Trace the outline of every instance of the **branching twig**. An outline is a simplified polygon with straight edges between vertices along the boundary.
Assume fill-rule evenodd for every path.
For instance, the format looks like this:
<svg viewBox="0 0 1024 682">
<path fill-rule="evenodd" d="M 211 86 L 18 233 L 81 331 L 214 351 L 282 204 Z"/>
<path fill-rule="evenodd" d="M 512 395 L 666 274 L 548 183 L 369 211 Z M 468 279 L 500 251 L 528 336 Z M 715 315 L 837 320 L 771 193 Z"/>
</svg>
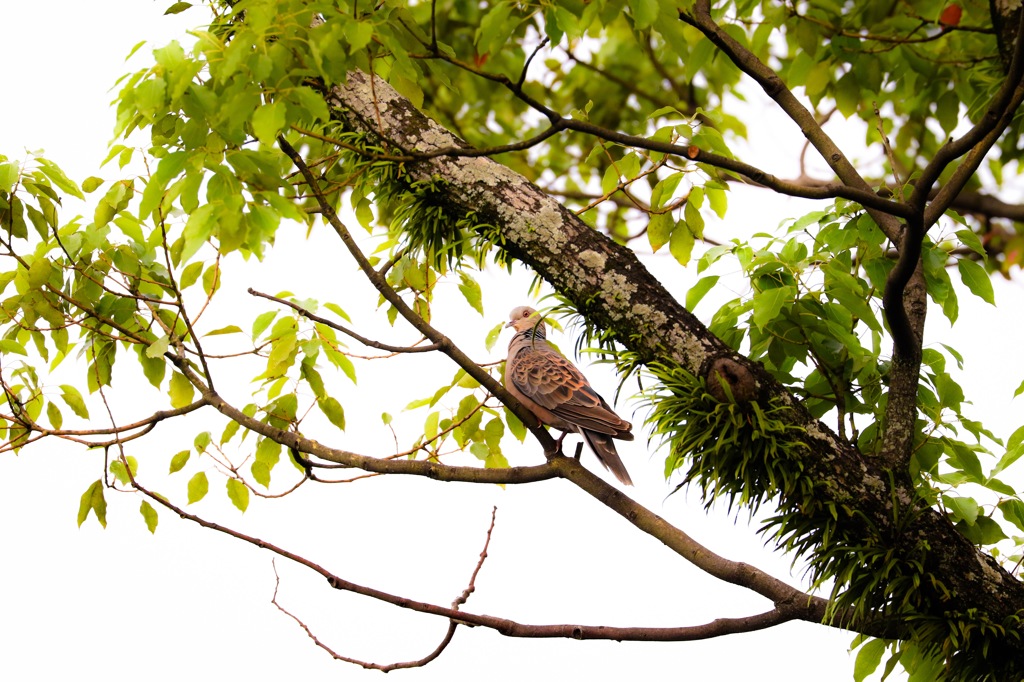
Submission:
<svg viewBox="0 0 1024 682">
<path fill-rule="evenodd" d="M 461 606 L 466 604 L 468 599 L 475 590 L 475 585 L 476 579 L 488 555 L 488 550 L 495 524 L 497 507 L 492 508 L 491 522 L 487 531 L 484 546 L 480 553 L 478 561 L 466 588 L 452 603 L 452 608 L 457 610 Z"/>
<path fill-rule="evenodd" d="M 291 308 L 306 318 L 329 327 L 345 334 L 365 345 L 393 353 L 418 353 L 438 350 L 440 347 L 437 343 L 425 346 L 393 346 L 372 340 L 362 336 L 354 331 L 317 315 L 296 304 L 280 298 L 248 288 L 248 293 L 253 296 L 260 297 L 276 302 Z"/>
</svg>

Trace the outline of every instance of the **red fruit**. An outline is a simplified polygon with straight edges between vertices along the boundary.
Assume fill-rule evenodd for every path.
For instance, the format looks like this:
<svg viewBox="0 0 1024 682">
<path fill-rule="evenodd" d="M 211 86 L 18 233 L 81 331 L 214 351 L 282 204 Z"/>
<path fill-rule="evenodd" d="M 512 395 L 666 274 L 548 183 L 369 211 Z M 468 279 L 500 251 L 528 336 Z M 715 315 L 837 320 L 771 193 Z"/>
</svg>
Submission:
<svg viewBox="0 0 1024 682">
<path fill-rule="evenodd" d="M 941 13 L 938 21 L 942 25 L 952 27 L 959 25 L 962 15 L 962 8 L 956 4 L 949 4 Z"/>
</svg>

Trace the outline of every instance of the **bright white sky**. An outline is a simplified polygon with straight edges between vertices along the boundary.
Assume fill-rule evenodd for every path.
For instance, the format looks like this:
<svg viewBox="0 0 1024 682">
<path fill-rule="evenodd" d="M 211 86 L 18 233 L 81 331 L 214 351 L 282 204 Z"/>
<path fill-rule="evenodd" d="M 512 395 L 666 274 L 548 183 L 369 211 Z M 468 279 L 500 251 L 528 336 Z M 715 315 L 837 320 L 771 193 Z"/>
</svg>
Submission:
<svg viewBox="0 0 1024 682">
<path fill-rule="evenodd" d="M 0 677 L 13 680 L 78 679 L 130 680 L 215 679 L 380 679 L 380 674 L 333 661 L 269 601 L 275 585 L 270 555 L 163 513 L 155 537 L 147 532 L 137 511 L 138 499 L 109 493 L 109 528 L 103 531 L 93 518 L 76 528 L 79 495 L 102 471 L 101 454 L 44 444 L 0 459 L 0 633 Z M 466 609 L 538 624 L 687 625 L 767 610 L 766 601 L 706 577 L 570 485 L 561 481 L 502 489 L 410 479 L 379 479 L 348 486 L 307 486 L 299 496 L 271 503 L 254 500 L 244 518 L 225 501 L 222 479 L 212 476 L 210 496 L 191 510 L 301 553 L 347 579 L 422 600 L 448 605 L 464 588 L 480 553 L 493 504 L 500 508 L 489 557 Z M 91 174 L 114 178 L 114 167 L 97 170 L 113 128 L 112 84 L 124 71 L 147 64 L 149 46 L 127 66 L 122 58 L 143 38 L 157 48 L 197 21 L 191 14 L 161 17 L 170 2 L 5 2 L 0 32 L 0 63 L 6 64 L 0 122 L 0 153 L 17 158 L 27 149 L 41 149 L 78 181 Z M 796 622 L 767 631 L 705 642 L 658 644 L 508 639 L 482 629 L 460 628 L 447 652 L 426 668 L 392 674 L 419 680 L 685 679 L 814 681 L 849 678 L 853 664 L 846 653 L 853 634 Z M 282 602 L 341 654 L 382 663 L 419 658 L 435 648 L 447 623 L 332 590 L 317 577 L 278 559 Z M 336 242 L 316 234 L 311 245 L 284 233 L 282 253 L 229 271 L 224 286 L 235 291 L 234 303 L 211 310 L 208 329 L 233 322 L 248 329 L 252 317 L 245 287 L 339 301 L 381 340 L 398 343 L 415 339 L 406 331 L 390 331 L 355 301 L 368 291 Z M 951 333 L 937 313 L 931 316 L 928 341 L 951 343 L 968 357 L 967 393 L 995 433 L 1007 436 L 1014 427 L 1010 398 L 1022 376 L 1020 355 L 1009 342 L 1009 307 L 1021 305 L 1020 287 L 996 281 L 1000 311 L 962 298 L 961 324 Z M 742 520 L 736 524 L 720 510 L 706 515 L 695 498 L 668 496 L 660 457 L 640 439 L 619 449 L 638 486 L 629 493 L 722 555 L 751 563 L 797 585 L 787 558 L 770 552 Z M 395 364 L 376 363 L 360 377 L 359 393 L 348 393 L 349 432 L 335 444 L 373 455 L 392 449 L 378 416 L 387 409 L 410 429 L 426 414 L 398 415 L 406 402 L 429 394 L 456 369 L 441 357 Z M 483 349 L 482 336 L 515 305 L 527 302 L 528 278 L 497 275 L 484 280 L 485 320 L 458 303 L 440 308 L 434 321 L 480 360 L 503 358 L 506 336 L 490 355 Z M 165 427 L 130 452 L 165 490 L 184 498 L 185 475 L 162 480 L 169 457 L 194 436 Z M 786 213 L 765 221 L 767 193 L 733 194 L 727 223 L 710 228 L 724 240 L 757 224 L 771 230 Z M 755 119 L 751 136 L 799 149 L 799 133 L 790 125 Z M 646 260 L 671 288 L 681 292 L 696 277 L 658 256 Z M 161 407 L 130 390 L 116 398 L 124 421 Z M 765 150 L 749 159 L 783 176 L 797 174 L 778 154 Z M 603 366 L 586 370 L 599 390 L 610 398 L 616 382 Z M 530 440 L 509 456 L 513 463 L 539 463 L 540 452 Z M 253 388 L 241 381 L 223 390 L 242 405 Z M 706 320 L 714 305 L 710 299 L 697 309 Z M 554 337 L 568 351 L 572 338 Z M 583 462 L 599 469 L 589 452 Z"/>
</svg>

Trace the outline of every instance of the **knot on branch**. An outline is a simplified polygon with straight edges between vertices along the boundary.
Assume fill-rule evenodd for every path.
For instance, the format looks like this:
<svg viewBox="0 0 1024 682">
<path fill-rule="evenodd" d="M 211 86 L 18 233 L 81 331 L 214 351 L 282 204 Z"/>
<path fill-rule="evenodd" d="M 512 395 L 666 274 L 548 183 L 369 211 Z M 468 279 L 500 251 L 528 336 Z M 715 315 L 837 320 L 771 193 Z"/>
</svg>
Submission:
<svg viewBox="0 0 1024 682">
<path fill-rule="evenodd" d="M 730 396 L 737 403 L 742 404 L 755 400 L 759 391 L 759 385 L 755 376 L 748 367 L 732 358 L 724 355 L 710 357 L 701 367 L 701 374 L 705 381 L 708 393 L 720 402 L 726 402 L 730 400 Z"/>
</svg>

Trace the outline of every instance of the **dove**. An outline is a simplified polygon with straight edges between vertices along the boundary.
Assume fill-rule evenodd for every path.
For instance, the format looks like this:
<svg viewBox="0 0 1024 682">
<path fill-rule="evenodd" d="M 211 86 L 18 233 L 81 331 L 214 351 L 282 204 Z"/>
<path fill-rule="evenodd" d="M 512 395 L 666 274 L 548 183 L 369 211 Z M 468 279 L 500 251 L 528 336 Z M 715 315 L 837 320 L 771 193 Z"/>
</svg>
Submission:
<svg viewBox="0 0 1024 682">
<path fill-rule="evenodd" d="M 617 452 L 612 439 L 633 440 L 630 423 L 619 417 L 592 387 L 581 371 L 552 347 L 546 340 L 545 323 L 535 310 L 527 306 L 513 308 L 507 327 L 512 327 L 516 332 L 510 342 L 505 369 L 505 388 L 544 424 L 562 431 L 558 444 L 570 431 L 582 435 L 601 463 L 623 484 L 632 486 L 632 481 Z"/>
</svg>

